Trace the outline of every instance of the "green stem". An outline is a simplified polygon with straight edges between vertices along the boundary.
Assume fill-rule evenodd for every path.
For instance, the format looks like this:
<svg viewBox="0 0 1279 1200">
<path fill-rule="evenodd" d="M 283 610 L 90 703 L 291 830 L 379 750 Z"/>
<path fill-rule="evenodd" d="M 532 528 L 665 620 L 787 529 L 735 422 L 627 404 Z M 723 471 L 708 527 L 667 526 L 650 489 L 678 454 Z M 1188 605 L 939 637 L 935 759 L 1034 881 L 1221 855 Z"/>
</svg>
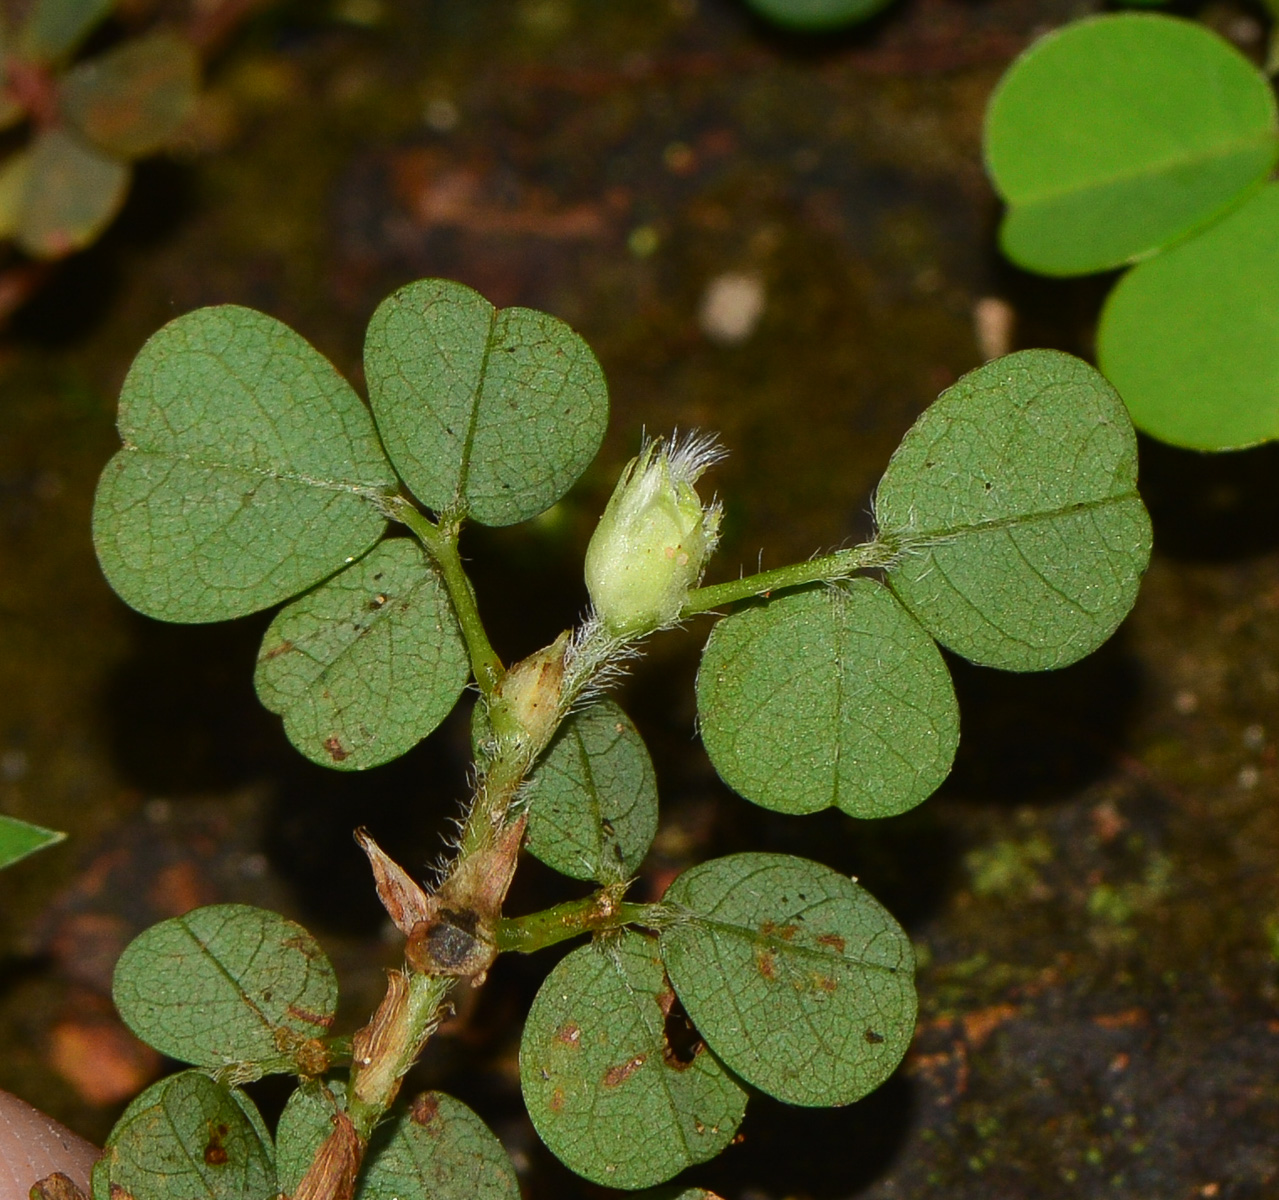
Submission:
<svg viewBox="0 0 1279 1200">
<path fill-rule="evenodd" d="M 610 888 L 582 899 L 566 902 L 548 909 L 516 918 L 504 918 L 498 924 L 495 943 L 500 952 L 532 953 L 583 933 L 615 929 L 631 924 L 657 929 L 669 923 L 671 912 L 665 905 L 624 902 L 615 898 Z"/>
<path fill-rule="evenodd" d="M 461 561 L 457 545 L 461 522 L 454 521 L 437 525 L 428 519 L 404 496 L 396 496 L 389 501 L 387 507 L 392 518 L 404 524 L 416 536 L 439 567 L 454 607 L 467 647 L 473 673 L 482 693 L 488 698 L 504 673 L 504 667 L 491 645 L 479 614 L 475 594 Z"/>
<path fill-rule="evenodd" d="M 684 618 L 742 600 L 769 594 L 774 591 L 819 582 L 832 582 L 849 576 L 858 571 L 887 567 L 893 564 L 900 554 L 900 547 L 887 541 L 877 540 L 800 563 L 759 573 L 724 583 L 692 589 L 679 615 Z"/>
</svg>

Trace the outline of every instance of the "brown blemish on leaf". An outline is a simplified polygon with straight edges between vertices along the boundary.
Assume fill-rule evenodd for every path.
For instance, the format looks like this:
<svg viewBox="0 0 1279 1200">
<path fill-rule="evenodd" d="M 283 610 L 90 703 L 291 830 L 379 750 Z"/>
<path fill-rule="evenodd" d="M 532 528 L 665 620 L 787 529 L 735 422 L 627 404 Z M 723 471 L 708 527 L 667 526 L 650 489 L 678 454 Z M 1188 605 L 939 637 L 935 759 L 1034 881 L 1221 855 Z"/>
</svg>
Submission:
<svg viewBox="0 0 1279 1200">
<path fill-rule="evenodd" d="M 834 978 L 815 974 L 814 977 L 814 984 L 820 990 L 828 994 L 834 993 L 837 989 L 837 982 Z"/>
<path fill-rule="evenodd" d="M 864 1034 L 864 1038 L 867 1043 L 871 1045 L 878 1045 L 883 1043 L 885 1039 L 883 1035 L 867 1027 Z"/>
<path fill-rule="evenodd" d="M 755 955 L 756 970 L 764 978 L 771 981 L 777 977 L 774 951 L 770 949 L 758 950 L 757 948 Z"/>
<path fill-rule="evenodd" d="M 293 643 L 287 639 L 265 653 L 262 657 L 264 661 L 269 661 L 295 648 Z"/>
<path fill-rule="evenodd" d="M 418 1095 L 414 1100 L 410 1109 L 410 1120 L 415 1124 L 424 1128 L 435 1122 L 439 1114 L 439 1103 L 438 1094 L 429 1092 Z"/>
<path fill-rule="evenodd" d="M 557 1030 L 554 1036 L 554 1040 L 563 1044 L 576 1048 L 580 1046 L 581 1032 L 580 1026 L 571 1021 L 566 1023 Z"/>
<path fill-rule="evenodd" d="M 109 1186 L 109 1192 L 110 1200 L 135 1200 L 134 1196 L 122 1186 L 112 1182 Z"/>
<path fill-rule="evenodd" d="M 558 1088 L 553 1090 L 549 1103 L 550 1111 L 558 1113 L 564 1108 L 565 1097 L 562 1089 Z"/>
<path fill-rule="evenodd" d="M 229 1134 L 229 1127 L 222 1123 L 210 1126 L 210 1138 L 203 1151 L 203 1157 L 206 1164 L 212 1166 L 219 1166 L 226 1165 L 229 1160 L 229 1155 L 222 1141 Z"/>
<path fill-rule="evenodd" d="M 350 756 L 350 752 L 345 749 L 337 736 L 331 736 L 323 742 L 324 748 L 333 760 L 340 763 Z"/>
<path fill-rule="evenodd" d="M 326 1030 L 332 1026 L 334 1017 L 330 1015 L 326 1016 L 310 1012 L 290 1003 L 286 1010 L 288 1015 L 305 1023 L 317 1026 Z"/>
<path fill-rule="evenodd" d="M 843 953 L 846 945 L 845 939 L 835 934 L 822 934 L 817 937 L 818 944 L 834 949 L 838 953 Z"/>
<path fill-rule="evenodd" d="M 794 924 L 779 926 L 771 921 L 764 921 L 759 929 L 763 936 L 774 936 L 786 941 L 792 941 L 799 931 L 799 926 Z"/>
<path fill-rule="evenodd" d="M 624 1063 L 609 1069 L 605 1072 L 602 1081 L 603 1086 L 607 1088 L 615 1088 L 622 1084 L 644 1064 L 647 1058 L 647 1054 L 640 1054 Z"/>
</svg>

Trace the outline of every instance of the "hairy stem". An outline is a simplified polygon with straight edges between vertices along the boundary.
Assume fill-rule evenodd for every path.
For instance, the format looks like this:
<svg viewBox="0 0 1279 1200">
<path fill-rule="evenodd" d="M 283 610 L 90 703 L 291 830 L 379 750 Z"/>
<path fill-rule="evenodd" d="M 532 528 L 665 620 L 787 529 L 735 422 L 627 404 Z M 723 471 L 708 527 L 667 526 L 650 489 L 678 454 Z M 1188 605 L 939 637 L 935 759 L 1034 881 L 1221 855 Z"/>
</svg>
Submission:
<svg viewBox="0 0 1279 1200">
<path fill-rule="evenodd" d="M 774 591 L 819 582 L 831 582 L 848 577 L 859 571 L 887 568 L 897 561 L 902 548 L 880 537 L 871 542 L 799 563 L 747 576 L 727 582 L 693 589 L 680 613 L 681 619 L 742 600 L 767 595 Z"/>
<path fill-rule="evenodd" d="M 620 889 L 608 888 L 582 899 L 568 902 L 523 917 L 503 919 L 498 925 L 496 939 L 498 950 L 532 953 L 584 933 L 619 929 L 629 924 L 658 929 L 671 922 L 672 912 L 667 906 L 660 904 L 645 904 L 621 901 L 616 894 Z"/>
<path fill-rule="evenodd" d="M 463 567 L 458 549 L 459 521 L 436 524 L 428 519 L 404 496 L 396 496 L 388 502 L 387 509 L 391 517 L 405 525 L 419 540 L 440 569 L 466 643 L 473 673 L 480 690 L 487 698 L 505 673 L 503 665 L 490 643 L 479 614 L 475 594 Z"/>
</svg>

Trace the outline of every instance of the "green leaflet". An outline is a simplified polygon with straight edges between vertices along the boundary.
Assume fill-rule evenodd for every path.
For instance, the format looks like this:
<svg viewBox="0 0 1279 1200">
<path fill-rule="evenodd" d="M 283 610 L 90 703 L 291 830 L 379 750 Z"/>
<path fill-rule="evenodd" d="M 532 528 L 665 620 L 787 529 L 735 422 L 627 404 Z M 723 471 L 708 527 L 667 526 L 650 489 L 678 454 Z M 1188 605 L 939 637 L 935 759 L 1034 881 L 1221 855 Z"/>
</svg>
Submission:
<svg viewBox="0 0 1279 1200">
<path fill-rule="evenodd" d="M 21 29 L 19 40 L 19 51 L 23 57 L 45 62 L 69 56 L 83 40 L 110 12 L 116 0 L 35 0 Z"/>
<path fill-rule="evenodd" d="M 208 1069 L 237 1068 L 235 1074 L 246 1080 L 271 1072 L 314 1073 L 314 1040 L 329 1033 L 337 1003 L 337 984 L 333 969 L 317 943 L 304 928 L 274 913 L 244 905 L 225 904 L 201 908 L 148 928 L 127 947 L 115 967 L 113 998 L 123 1019 L 139 1037 L 168 1056 Z"/>
<path fill-rule="evenodd" d="M 878 489 L 875 514 L 884 536 L 901 539 L 910 548 L 888 575 L 888 585 L 927 630 L 944 645 L 977 663 L 1019 671 L 1059 668 L 1082 658 L 1108 638 L 1132 606 L 1150 551 L 1150 522 L 1136 490 L 1136 441 L 1126 410 L 1107 380 L 1082 361 L 1057 351 L 1035 350 L 1014 353 L 969 373 L 939 398 L 915 423 L 893 456 Z"/>
<path fill-rule="evenodd" d="M 127 159 L 141 158 L 161 148 L 193 110 L 199 82 L 199 61 L 192 43 L 171 33 L 159 32 L 130 40 L 69 70 L 61 81 L 58 96 L 61 113 L 91 144 L 110 154 Z"/>
<path fill-rule="evenodd" d="M 948 775 L 958 741 L 958 712 L 949 673 L 933 640 L 880 583 L 859 578 L 845 586 L 817 588 L 750 607 L 718 622 L 707 644 L 697 679 L 698 720 L 706 750 L 724 781 L 752 802 L 781 812 L 809 813 L 834 805 L 855 817 L 889 817 L 925 800 Z"/>
<path fill-rule="evenodd" d="M 22 249 L 36 258 L 57 259 L 94 242 L 115 216 L 124 202 L 130 176 L 128 165 L 97 150 L 70 131 L 57 127 L 39 133 L 32 142 L 21 178 L 21 196 L 14 235 Z"/>
<path fill-rule="evenodd" d="M 92 1175 L 92 1200 L 113 1200 L 122 1191 L 137 1200 L 266 1200 L 277 1193 L 271 1138 L 249 1097 L 196 1071 L 185 1071 L 152 1085 L 131 1103 L 113 1130 Z"/>
<path fill-rule="evenodd" d="M 316 1153 L 332 1131 L 334 1113 L 345 1110 L 346 1086 L 344 1081 L 309 1079 L 301 1082 L 291 1094 L 280 1116 L 275 1137 L 277 1177 L 279 1192 L 291 1197 L 312 1162 Z"/>
<path fill-rule="evenodd" d="M 665 1181 L 687 1166 L 714 1157 L 730 1142 L 745 1110 L 746 1092 L 702 1046 L 693 1055 L 668 1041 L 665 1029 L 675 998 L 666 979 L 655 939 L 632 931 L 573 951 L 556 966 L 540 989 L 527 1018 L 520 1050 L 520 1072 L 525 1103 L 540 1137 L 565 1164 L 588 1179 L 614 1187 L 637 1188 Z"/>
<path fill-rule="evenodd" d="M 374 1134 L 355 1200 L 399 1200 L 403 1197 L 429 1197 L 433 1200 L 519 1200 L 520 1192 L 514 1169 L 503 1147 L 478 1115 L 463 1103 L 441 1092 L 427 1092 L 415 1098 L 407 1113 L 400 1112 Z"/>
<path fill-rule="evenodd" d="M 1137 426 L 1162 441 L 1197 450 L 1236 449 L 1279 437 L 1279 330 L 1274 317 L 1279 308 L 1279 186 L 1272 183 L 1217 224 L 1130 271 L 1110 293 L 1098 332 L 1098 361 L 1123 398 Z"/>
<path fill-rule="evenodd" d="M 273 620 L 263 640 L 255 676 L 258 695 L 265 707 L 283 716 L 289 740 L 308 758 L 323 765 L 353 770 L 374 766 L 402 755 L 435 728 L 453 708 L 470 674 L 467 653 L 449 599 L 431 564 L 417 544 L 403 537 L 385 540 L 361 560 L 285 607 Z"/>
<path fill-rule="evenodd" d="M 611 883 L 627 879 L 641 863 L 657 830 L 658 798 L 654 769 L 642 739 L 624 712 L 613 701 L 605 700 L 573 714 L 564 722 L 529 782 L 529 817 L 527 850 L 550 867 L 573 878 Z"/>
<path fill-rule="evenodd" d="M 161 619 L 195 622 L 225 619 L 262 609 L 310 587 L 366 552 L 386 528 L 378 500 L 397 486 L 366 407 L 329 363 L 287 326 L 254 310 L 229 305 L 200 309 L 171 321 L 148 340 L 131 367 L 120 398 L 119 427 L 124 446 L 105 467 L 94 505 L 94 537 L 102 567 L 113 588 L 134 608 Z"/>
<path fill-rule="evenodd" d="M 65 839 L 66 834 L 54 831 L 8 816 L 0 815 L 0 869 L 10 865 L 45 847 L 55 844 Z"/>
<path fill-rule="evenodd" d="M 986 117 L 985 150 L 989 174 L 1010 208 L 1000 234 L 1004 251 L 1018 264 L 1047 274 L 1067 275 L 1111 268 L 1152 252 L 1221 215 L 1263 180 L 1279 155 L 1275 100 L 1267 79 L 1233 46 L 1198 24 L 1161 15 L 1129 13 L 1078 21 L 1037 41 L 1005 74 L 990 102 Z"/>
<path fill-rule="evenodd" d="M 502 526 L 528 519 L 547 509 L 564 494 L 596 455 L 608 418 L 607 387 L 591 350 L 566 324 L 547 314 L 523 308 L 496 309 L 469 287 L 443 280 L 422 280 L 400 289 L 378 307 L 369 325 L 364 351 L 370 399 L 388 454 L 416 497 L 432 510 L 463 513 L 484 524 Z"/>
<path fill-rule="evenodd" d="M 779 25 L 807 32 L 817 32 L 837 29 L 866 19 L 885 7 L 892 0 L 746 0 L 750 7 L 763 16 Z"/>
<path fill-rule="evenodd" d="M 909 940 L 887 911 L 853 881 L 820 864 L 783 854 L 745 853 L 716 859 L 683 873 L 668 889 L 664 902 L 686 909 L 690 919 L 670 925 L 661 933 L 661 954 L 672 984 L 697 1029 L 727 1066 L 748 1082 L 789 1103 L 811 1106 L 845 1105 L 866 1095 L 890 1076 L 909 1046 L 915 1023 L 914 957 Z"/>
</svg>

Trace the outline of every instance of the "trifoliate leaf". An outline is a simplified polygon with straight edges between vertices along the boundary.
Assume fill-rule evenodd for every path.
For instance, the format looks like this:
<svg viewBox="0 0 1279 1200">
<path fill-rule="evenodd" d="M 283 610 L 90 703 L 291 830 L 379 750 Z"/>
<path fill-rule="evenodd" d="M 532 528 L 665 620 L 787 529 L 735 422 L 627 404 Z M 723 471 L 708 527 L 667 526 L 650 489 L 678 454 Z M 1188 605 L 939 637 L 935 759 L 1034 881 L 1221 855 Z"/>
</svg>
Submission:
<svg viewBox="0 0 1279 1200">
<path fill-rule="evenodd" d="M 1216 451 L 1250 446 L 1279 436 L 1279 329 L 1274 318 L 1279 308 L 1279 186 L 1272 184 L 1212 227 L 1131 270 L 1108 297 L 1098 333 L 1098 361 L 1123 398 L 1137 426 L 1157 439 L 1190 449 Z"/>
<path fill-rule="evenodd" d="M 665 902 L 686 909 L 689 917 L 666 928 L 661 935 L 661 953 L 674 988 L 697 1029 L 727 1066 L 748 1082 L 789 1103 L 814 1106 L 847 1104 L 873 1091 L 891 1074 L 909 1046 L 915 1022 L 914 958 L 909 940 L 888 912 L 857 883 L 820 864 L 785 855 L 748 853 L 713 860 L 683 873 L 667 891 Z"/>
<path fill-rule="evenodd" d="M 389 456 L 415 495 L 432 510 L 455 510 L 487 525 L 507 525 L 533 517 L 553 505 L 577 479 L 596 454 L 607 423 L 608 403 L 604 377 L 590 349 L 566 324 L 547 314 L 523 308 L 496 309 L 468 287 L 445 280 L 421 280 L 399 290 L 381 304 L 369 324 L 365 348 L 365 365 L 372 407 Z"/>
<path fill-rule="evenodd" d="M 0 868 L 10 865 L 47 846 L 55 844 L 65 839 L 66 834 L 54 831 L 8 816 L 0 815 Z"/>
<path fill-rule="evenodd" d="M 985 151 L 991 178 L 1010 207 L 1000 235 L 1004 250 L 1017 264 L 1049 274 L 1066 275 L 1108 269 L 1160 248 L 1220 216 L 1263 180 L 1279 155 L 1275 99 L 1268 81 L 1236 48 L 1200 24 L 1160 15 L 1131 13 L 1097 17 L 1071 24 L 1037 41 L 1008 71 L 992 97 L 986 116 Z"/>
<path fill-rule="evenodd" d="M 564 722 L 529 782 L 529 813 L 527 850 L 546 864 L 569 877 L 606 883 L 618 882 L 630 876 L 641 863 L 657 830 L 658 802 L 655 773 L 644 742 L 627 716 L 615 703 L 606 700 L 573 714 Z"/>
<path fill-rule="evenodd" d="M 407 1113 L 398 1113 L 376 1132 L 371 1142 L 355 1200 L 399 1200 L 403 1197 L 429 1197 L 433 1200 L 519 1200 L 520 1191 L 512 1163 L 496 1137 L 476 1114 L 463 1103 L 441 1092 L 426 1092 L 412 1102 Z"/>
<path fill-rule="evenodd" d="M 93 1200 L 113 1200 L 121 1194 L 140 1200 L 258 1200 L 277 1194 L 271 1139 L 252 1101 L 243 1093 L 196 1071 L 186 1071 L 155 1083 L 130 1104 L 111 1134 L 92 1176 Z"/>
<path fill-rule="evenodd" d="M 1136 440 L 1128 415 L 1114 389 L 1087 363 L 1057 351 L 1033 350 L 1008 355 L 969 373 L 939 398 L 912 427 L 893 456 L 877 491 L 876 516 L 883 533 L 911 547 L 888 575 L 888 585 L 925 628 L 944 645 L 976 663 L 1020 671 L 1057 668 L 1080 659 L 1104 642 L 1131 608 L 1150 553 L 1150 523 L 1136 489 Z"/>
<path fill-rule="evenodd" d="M 958 741 L 958 712 L 949 673 L 933 640 L 880 583 L 859 578 L 845 586 L 816 588 L 743 610 L 718 622 L 706 646 L 697 682 L 699 724 L 706 749 L 723 780 L 752 802 L 784 813 L 810 813 L 833 805 L 858 818 L 899 814 L 927 798 L 948 775 Z"/>
<path fill-rule="evenodd" d="M 95 241 L 115 216 L 125 199 L 130 173 L 128 166 L 83 142 L 74 132 L 54 127 L 37 135 L 31 146 L 15 235 L 20 247 L 35 258 L 59 259 Z"/>
<path fill-rule="evenodd" d="M 378 500 L 396 487 L 395 476 L 383 455 L 367 408 L 328 362 L 286 325 L 254 310 L 230 305 L 198 309 L 169 323 L 149 339 L 129 370 L 120 399 L 119 427 L 124 446 L 105 467 L 95 502 L 94 537 L 102 567 L 112 587 L 134 608 L 163 620 L 197 622 L 225 619 L 262 609 L 308 588 L 367 552 L 386 527 Z"/>
<path fill-rule="evenodd" d="M 193 110 L 199 82 L 199 61 L 192 43 L 171 33 L 157 32 L 124 43 L 71 69 L 59 83 L 59 103 L 62 114 L 91 144 L 108 153 L 126 159 L 141 158 L 161 148 Z"/>
<path fill-rule="evenodd" d="M 469 671 L 467 652 L 446 592 L 421 548 L 406 538 L 384 540 L 360 561 L 282 609 L 265 633 L 254 682 L 263 705 L 283 716 L 289 739 L 305 756 L 322 765 L 352 770 L 374 766 L 402 755 L 435 728 L 451 710 L 465 686 Z"/>
<path fill-rule="evenodd" d="M 168 1056 L 208 1069 L 241 1068 L 234 1073 L 245 1080 L 271 1071 L 314 1074 L 323 1069 L 324 1050 L 315 1041 L 329 1033 L 337 1003 L 337 986 L 333 968 L 308 931 L 277 914 L 245 905 L 225 904 L 196 909 L 184 916 L 163 921 L 143 932 L 125 949 L 115 968 L 113 997 L 123 1019 L 139 1037 Z"/>
<path fill-rule="evenodd" d="M 572 951 L 548 976 L 529 1011 L 521 1044 L 520 1069 L 525 1103 L 542 1141 L 571 1169 L 593 1181 L 620 1188 L 637 1188 L 665 1181 L 685 1167 L 715 1156 L 729 1143 L 745 1111 L 746 1093 L 707 1049 L 692 1037 L 676 1035 L 686 1031 L 653 938 L 633 932 Z"/>
</svg>

